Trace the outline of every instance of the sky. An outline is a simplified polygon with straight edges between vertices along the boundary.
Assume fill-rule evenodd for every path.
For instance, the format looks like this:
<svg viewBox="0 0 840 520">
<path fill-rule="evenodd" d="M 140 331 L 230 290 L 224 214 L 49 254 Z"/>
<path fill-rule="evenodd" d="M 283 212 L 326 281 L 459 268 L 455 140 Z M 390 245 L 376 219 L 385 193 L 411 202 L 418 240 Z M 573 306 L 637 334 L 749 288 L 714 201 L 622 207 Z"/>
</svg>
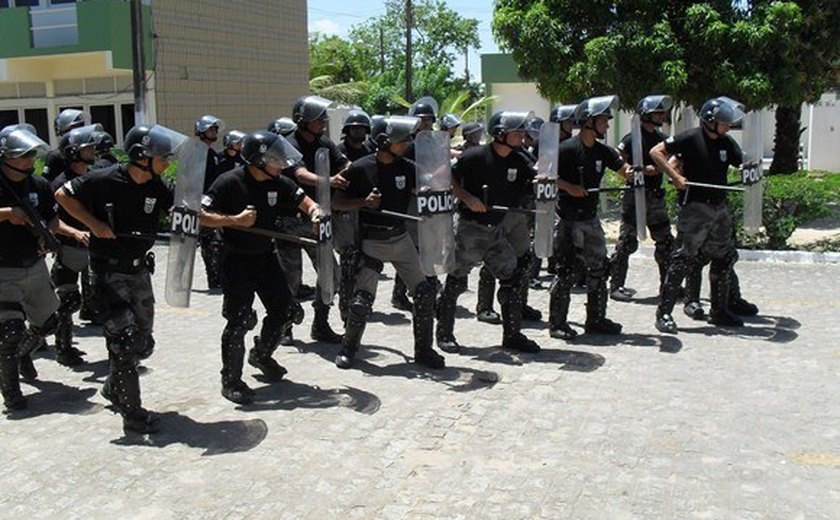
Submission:
<svg viewBox="0 0 840 520">
<path fill-rule="evenodd" d="M 366 0 L 362 2 L 349 2 L 345 0 L 308 0 L 308 15 L 309 32 L 320 32 L 325 34 L 346 37 L 351 26 L 384 13 L 384 2 L 373 0 Z M 477 81 L 481 81 L 480 66 L 480 54 L 499 52 L 498 47 L 492 39 L 491 25 L 493 5 L 493 0 L 444 0 L 447 6 L 466 18 L 476 18 L 479 22 L 478 32 L 481 43 L 481 49 L 470 49 L 468 59 L 471 77 Z M 462 55 L 453 66 L 456 75 L 463 76 L 466 61 Z"/>
</svg>

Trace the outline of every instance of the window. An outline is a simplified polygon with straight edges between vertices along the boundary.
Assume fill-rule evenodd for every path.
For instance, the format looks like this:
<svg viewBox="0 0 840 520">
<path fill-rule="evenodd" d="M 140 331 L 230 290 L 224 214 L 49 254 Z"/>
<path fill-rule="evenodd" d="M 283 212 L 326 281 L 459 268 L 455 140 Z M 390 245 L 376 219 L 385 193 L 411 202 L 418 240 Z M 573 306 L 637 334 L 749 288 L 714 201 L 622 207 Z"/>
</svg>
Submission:
<svg viewBox="0 0 840 520">
<path fill-rule="evenodd" d="M 16 7 L 38 7 L 40 4 L 39 0 L 14 0 L 14 3 Z"/>
<path fill-rule="evenodd" d="M 11 125 L 20 123 L 19 122 L 18 110 L 0 110 L 0 128 Z"/>
<path fill-rule="evenodd" d="M 49 122 L 46 108 L 24 109 L 24 116 L 25 122 L 31 124 L 36 128 L 38 136 L 45 140 L 49 140 Z"/>
<path fill-rule="evenodd" d="M 135 121 L 134 104 L 122 104 L 120 108 L 121 110 L 122 124 L 123 134 L 127 133 L 130 129 L 134 127 Z M 121 142 L 123 136 L 118 136 L 114 135 L 115 140 L 120 139 Z"/>
<path fill-rule="evenodd" d="M 102 125 L 105 131 L 106 131 L 115 139 L 117 138 L 116 133 L 115 106 L 111 105 L 104 105 L 100 106 L 90 106 L 91 122 L 94 123 L 98 123 Z"/>
</svg>

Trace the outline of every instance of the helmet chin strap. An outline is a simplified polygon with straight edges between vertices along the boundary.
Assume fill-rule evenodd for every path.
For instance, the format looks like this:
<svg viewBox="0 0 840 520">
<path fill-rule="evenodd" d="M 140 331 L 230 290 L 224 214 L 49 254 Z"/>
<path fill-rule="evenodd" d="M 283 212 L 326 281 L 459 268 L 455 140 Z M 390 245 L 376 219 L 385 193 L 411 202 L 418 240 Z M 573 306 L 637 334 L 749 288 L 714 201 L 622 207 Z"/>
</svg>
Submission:
<svg viewBox="0 0 840 520">
<path fill-rule="evenodd" d="M 505 147 L 512 151 L 516 151 L 522 148 L 520 147 L 522 146 L 516 147 L 515 147 L 506 142 L 505 137 L 508 134 L 505 134 L 505 136 L 501 136 L 497 137 L 494 139 L 494 143 Z"/>
<path fill-rule="evenodd" d="M 703 121 L 704 128 L 710 133 L 714 135 L 719 137 L 721 135 L 719 131 L 719 124 L 716 122 L 713 124 L 705 121 Z"/>
<path fill-rule="evenodd" d="M 3 164 L 14 171 L 27 176 L 31 176 L 34 172 L 35 170 L 34 166 L 29 168 L 24 169 L 18 168 L 6 162 L 1 163 Z"/>
<path fill-rule="evenodd" d="M 598 139 L 604 139 L 606 135 L 600 132 L 596 129 L 594 124 L 594 120 L 590 119 L 589 121 L 592 121 L 592 124 L 588 123 L 583 126 L 581 130 L 589 130 L 593 132 L 597 138 Z"/>
</svg>

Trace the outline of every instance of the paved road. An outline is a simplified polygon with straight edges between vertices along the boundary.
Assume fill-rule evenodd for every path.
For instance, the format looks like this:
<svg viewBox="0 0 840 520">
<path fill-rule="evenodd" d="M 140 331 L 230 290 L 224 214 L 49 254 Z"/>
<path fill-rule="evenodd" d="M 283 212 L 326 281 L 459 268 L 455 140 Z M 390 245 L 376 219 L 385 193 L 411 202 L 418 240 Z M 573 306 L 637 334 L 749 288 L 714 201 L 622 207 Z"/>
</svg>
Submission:
<svg viewBox="0 0 840 520">
<path fill-rule="evenodd" d="M 462 355 L 447 355 L 448 369 L 433 374 L 409 363 L 412 347 L 409 316 L 387 307 L 391 281 L 381 283 L 373 319 L 357 370 L 340 371 L 331 364 L 338 348 L 308 341 L 309 319 L 297 328 L 298 348 L 281 348 L 276 356 L 290 371 L 282 383 L 265 384 L 247 367 L 246 379 L 258 391 L 257 403 L 239 408 L 219 396 L 220 295 L 206 293 L 200 279 L 190 309 L 174 309 L 159 301 L 156 328 L 158 350 L 148 362 L 142 379 L 145 406 L 162 414 L 162 433 L 151 437 L 123 434 L 119 417 L 109 410 L 98 392 L 107 370 L 103 340 L 94 326 L 77 328 L 78 344 L 92 362 L 74 371 L 57 365 L 48 351 L 36 363 L 41 379 L 23 389 L 31 397 L 29 412 L 0 420 L 0 518 L 351 518 L 506 519 L 605 518 L 815 519 L 840 517 L 840 347 L 836 339 L 840 265 L 742 262 L 739 267 L 746 295 L 760 305 L 762 313 L 739 330 L 722 331 L 676 314 L 681 333 L 665 337 L 653 329 L 655 268 L 650 258 L 633 257 L 629 283 L 640 291 L 636 303 L 610 303 L 609 316 L 623 323 L 627 334 L 618 339 L 581 336 L 573 345 L 548 338 L 544 322 L 525 331 L 545 348 L 539 355 L 518 355 L 499 349 L 500 328 L 473 320 L 474 292 L 463 295 L 456 331 L 465 348 Z M 582 324 L 584 294 L 573 295 L 572 320 Z M 547 292 L 537 291 L 531 301 L 545 311 Z M 161 301 L 163 273 L 157 274 L 156 289 Z M 159 264 L 165 265 L 165 249 L 158 248 Z"/>
</svg>

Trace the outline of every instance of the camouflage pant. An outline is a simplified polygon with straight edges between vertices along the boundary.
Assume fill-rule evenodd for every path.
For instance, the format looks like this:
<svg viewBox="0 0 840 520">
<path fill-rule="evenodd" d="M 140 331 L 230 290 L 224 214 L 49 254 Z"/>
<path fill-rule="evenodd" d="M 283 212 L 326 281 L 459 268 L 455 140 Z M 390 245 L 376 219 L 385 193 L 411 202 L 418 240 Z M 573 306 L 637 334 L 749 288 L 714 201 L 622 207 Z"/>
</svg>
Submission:
<svg viewBox="0 0 840 520">
<path fill-rule="evenodd" d="M 103 324 L 106 335 L 117 335 L 129 327 L 134 327 L 150 339 L 152 335 L 154 316 L 154 306 L 155 300 L 151 283 L 151 277 L 147 269 L 142 269 L 136 273 L 132 274 L 93 270 L 92 275 L 92 282 L 101 301 Z"/>
<path fill-rule="evenodd" d="M 559 220 L 555 225 L 555 254 L 557 261 L 557 284 L 570 289 L 574 283 L 575 256 L 580 253 L 587 270 L 587 287 L 590 291 L 596 285 L 605 280 L 607 263 L 606 246 L 605 236 L 598 217 L 592 219 L 579 221 Z"/>
<path fill-rule="evenodd" d="M 468 276 L 473 267 L 483 262 L 495 277 L 501 280 L 510 279 L 515 273 L 517 266 L 517 255 L 506 234 L 502 225 L 488 226 L 471 220 L 460 218 L 458 224 L 455 235 L 456 249 L 456 267 L 452 275 L 458 277 L 464 277 Z"/>
<path fill-rule="evenodd" d="M 221 286 L 221 263 L 224 246 L 224 242 L 219 229 L 213 228 L 201 228 L 199 235 L 199 239 L 201 254 L 205 265 L 207 277 L 207 282 L 209 287 L 214 288 Z"/>
<path fill-rule="evenodd" d="M 277 254 L 291 294 L 295 297 L 302 284 L 302 251 L 306 253 L 312 263 L 313 268 L 318 271 L 317 251 L 315 246 L 302 246 L 288 242 L 277 241 Z M 312 223 L 307 219 L 296 216 L 294 217 L 281 217 L 279 224 L 280 230 L 288 234 L 308 238 L 315 238 Z M 340 273 L 336 262 L 333 257 L 333 269 L 334 287 L 338 287 L 340 282 Z M 319 288 L 316 294 L 321 293 Z"/>
<path fill-rule="evenodd" d="M 28 320 L 32 325 L 41 326 L 55 313 L 59 306 L 59 300 L 52 285 L 46 264 L 43 259 L 39 259 L 32 266 L 23 268 L 0 268 L 0 323 L 13 320 Z"/>
<path fill-rule="evenodd" d="M 609 273 L 610 277 L 610 284 L 612 291 L 625 285 L 629 258 L 638 248 L 635 195 L 634 191 L 628 191 L 623 194 L 620 232 L 614 253 L 610 259 Z M 655 259 L 660 269 L 660 281 L 664 280 L 668 262 L 673 251 L 674 241 L 664 199 L 664 195 L 656 193 L 651 190 L 645 190 L 646 224 L 651 236 L 655 243 Z"/>
</svg>

